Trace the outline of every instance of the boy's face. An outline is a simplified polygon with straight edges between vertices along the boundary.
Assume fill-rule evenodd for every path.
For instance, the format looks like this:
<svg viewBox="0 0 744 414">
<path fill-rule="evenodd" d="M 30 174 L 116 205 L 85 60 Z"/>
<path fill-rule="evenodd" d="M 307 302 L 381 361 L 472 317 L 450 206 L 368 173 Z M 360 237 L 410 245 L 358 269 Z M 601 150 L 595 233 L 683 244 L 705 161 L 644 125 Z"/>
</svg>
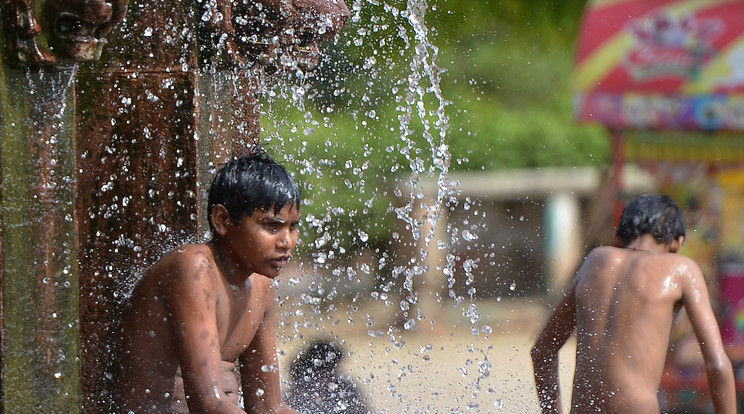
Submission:
<svg viewBox="0 0 744 414">
<path fill-rule="evenodd" d="M 222 242 L 227 246 L 240 266 L 255 272 L 271 278 L 277 277 L 287 263 L 298 242 L 300 214 L 295 204 L 291 203 L 284 206 L 276 215 L 273 207 L 266 212 L 257 209 L 249 216 L 244 217 L 237 225 L 233 224 L 228 226 L 226 232 L 221 238 Z"/>
</svg>

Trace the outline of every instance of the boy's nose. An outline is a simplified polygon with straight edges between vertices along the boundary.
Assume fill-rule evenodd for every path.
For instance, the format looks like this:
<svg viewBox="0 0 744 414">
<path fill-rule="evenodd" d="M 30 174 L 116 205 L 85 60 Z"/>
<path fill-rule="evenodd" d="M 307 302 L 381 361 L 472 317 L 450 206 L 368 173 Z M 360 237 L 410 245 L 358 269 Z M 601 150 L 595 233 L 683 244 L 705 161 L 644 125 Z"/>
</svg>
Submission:
<svg viewBox="0 0 744 414">
<path fill-rule="evenodd" d="M 280 247 L 287 249 L 291 248 L 292 241 L 292 237 L 290 233 L 288 232 L 284 232 L 280 237 L 278 243 Z"/>
</svg>

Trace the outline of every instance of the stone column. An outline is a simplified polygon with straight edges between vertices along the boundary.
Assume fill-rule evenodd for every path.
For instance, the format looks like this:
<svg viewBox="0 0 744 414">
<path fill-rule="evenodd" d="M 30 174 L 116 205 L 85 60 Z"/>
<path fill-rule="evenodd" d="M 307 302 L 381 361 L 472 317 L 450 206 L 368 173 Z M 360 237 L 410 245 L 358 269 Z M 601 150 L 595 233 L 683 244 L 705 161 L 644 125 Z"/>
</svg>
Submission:
<svg viewBox="0 0 744 414">
<path fill-rule="evenodd" d="M 249 71 L 238 77 L 232 68 L 206 67 L 197 60 L 200 50 L 197 22 L 198 12 L 191 2 L 164 1 L 160 2 L 137 1 L 130 5 L 131 11 L 121 26 L 120 35 L 112 39 L 100 62 L 80 70 L 76 100 L 77 159 L 77 224 L 80 237 L 80 317 L 83 408 L 85 412 L 107 412 L 111 382 L 116 380 L 112 362 L 116 355 L 115 345 L 122 300 L 142 271 L 170 248 L 187 241 L 198 241 L 206 230 L 206 194 L 213 171 L 226 158 L 258 137 L 257 71 Z M 244 99 L 238 113 L 250 119 L 234 119 L 233 100 Z M 243 85 L 240 95 L 234 89 L 236 84 Z"/>
<path fill-rule="evenodd" d="M 77 241 L 75 229 L 74 162 L 75 157 L 72 72 L 32 73 L 9 71 L 5 69 L 0 74 L 0 163 L 2 178 L 0 190 L 0 211 L 2 215 L 2 270 L 1 276 L 2 298 L 2 406 L 4 412 L 77 412 L 81 404 L 79 351 Z"/>
<path fill-rule="evenodd" d="M 231 155 L 240 153 L 259 138 L 259 62 L 278 73 L 309 69 L 318 61 L 317 44 L 337 34 L 350 15 L 344 3 L 338 0 L 210 0 L 187 2 L 171 0 L 4 0 L 0 15 L 5 23 L 0 43 L 6 47 L 0 58 L 0 276 L 3 412 L 108 412 L 116 358 L 116 336 L 123 300 L 143 271 L 167 250 L 183 242 L 196 241 L 206 232 L 206 193 L 215 168 Z"/>
<path fill-rule="evenodd" d="M 579 201 L 576 196 L 566 193 L 557 193 L 548 197 L 545 202 L 546 262 L 549 278 L 547 285 L 551 297 L 562 292 L 571 280 L 577 269 L 583 249 L 581 244 L 580 209 Z"/>
<path fill-rule="evenodd" d="M 136 1 L 129 5 L 130 12 L 118 31 L 109 34 L 109 43 L 99 62 L 75 63 L 68 55 L 26 66 L 18 66 L 13 54 L 4 54 L 0 76 L 0 137 L 2 237 L 2 338 L 3 408 L 9 412 L 108 412 L 109 390 L 114 373 L 116 332 L 122 299 L 142 271 L 174 244 L 196 239 L 207 230 L 203 197 L 214 168 L 229 156 L 258 137 L 257 69 L 246 69 L 238 77 L 234 68 L 213 69 L 199 64 L 196 10 L 191 2 L 162 1 L 156 2 Z M 36 36 L 34 47 L 47 45 L 44 31 Z"/>
</svg>

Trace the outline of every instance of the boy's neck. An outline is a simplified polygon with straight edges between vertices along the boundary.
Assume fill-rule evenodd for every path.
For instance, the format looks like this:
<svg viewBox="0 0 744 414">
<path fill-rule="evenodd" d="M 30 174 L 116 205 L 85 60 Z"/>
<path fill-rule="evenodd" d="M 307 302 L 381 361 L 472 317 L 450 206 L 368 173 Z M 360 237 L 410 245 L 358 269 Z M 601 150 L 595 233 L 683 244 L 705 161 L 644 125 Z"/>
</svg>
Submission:
<svg viewBox="0 0 744 414">
<path fill-rule="evenodd" d="M 253 272 L 248 270 L 241 271 L 240 267 L 235 263 L 232 262 L 229 255 L 224 253 L 224 249 L 217 237 L 207 243 L 212 250 L 216 264 L 220 273 L 225 280 L 232 285 L 238 287 L 249 284 L 249 278 Z"/>
<path fill-rule="evenodd" d="M 628 244 L 626 247 L 631 250 L 644 251 L 655 253 L 670 253 L 669 246 L 663 243 L 659 243 L 651 234 L 643 234 Z"/>
</svg>

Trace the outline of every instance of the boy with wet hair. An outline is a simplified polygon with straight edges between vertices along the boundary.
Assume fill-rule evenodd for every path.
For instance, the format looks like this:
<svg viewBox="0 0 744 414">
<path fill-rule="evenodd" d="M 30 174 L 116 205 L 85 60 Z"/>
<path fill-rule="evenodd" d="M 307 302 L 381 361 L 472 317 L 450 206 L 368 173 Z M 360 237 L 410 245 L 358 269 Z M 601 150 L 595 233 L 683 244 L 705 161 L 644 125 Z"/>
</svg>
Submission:
<svg viewBox="0 0 744 414">
<path fill-rule="evenodd" d="M 573 332 L 577 331 L 576 363 L 571 404 L 571 412 L 645 413 L 660 412 L 658 392 L 666 359 L 673 322 L 680 309 L 685 308 L 702 351 L 714 408 L 717 413 L 736 413 L 735 381 L 731 363 L 725 352 L 716 318 L 711 306 L 705 281 L 698 265 L 692 260 L 677 254 L 685 239 L 686 229 L 682 212 L 669 196 L 646 194 L 631 200 L 623 211 L 617 231 L 620 247 L 603 246 L 593 249 L 588 255 L 534 344 L 531 353 L 538 396 L 543 413 L 561 413 L 562 409 L 558 380 L 558 353 Z"/>
<path fill-rule="evenodd" d="M 282 399 L 275 340 L 275 295 L 273 282 L 289 259 L 298 241 L 298 227 L 300 220 L 300 195 L 298 187 L 285 170 L 259 148 L 248 155 L 230 160 L 217 172 L 209 192 L 208 215 L 213 237 L 209 242 L 183 245 L 167 253 L 149 269 L 134 289 L 124 313 L 119 365 L 121 369 L 116 388 L 116 401 L 119 413 L 245 413 L 239 406 L 239 387 L 236 371 L 240 373 L 245 408 L 248 412 L 295 413 Z"/>
</svg>

